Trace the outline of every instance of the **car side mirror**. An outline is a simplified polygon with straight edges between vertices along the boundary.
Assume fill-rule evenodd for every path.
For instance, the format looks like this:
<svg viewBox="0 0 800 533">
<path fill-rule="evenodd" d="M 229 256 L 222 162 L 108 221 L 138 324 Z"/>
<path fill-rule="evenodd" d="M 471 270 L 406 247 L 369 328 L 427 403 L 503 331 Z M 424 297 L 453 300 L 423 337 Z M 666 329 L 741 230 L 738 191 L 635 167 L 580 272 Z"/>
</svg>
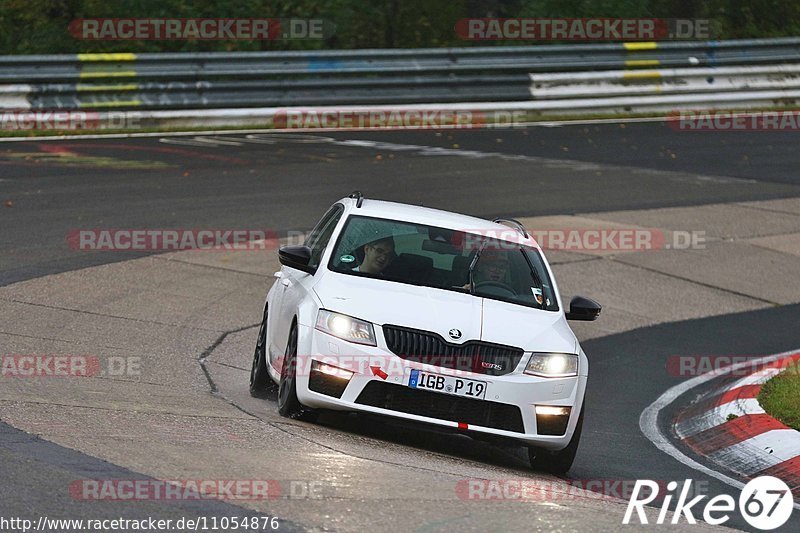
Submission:
<svg viewBox="0 0 800 533">
<path fill-rule="evenodd" d="M 591 321 L 595 321 L 600 314 L 602 308 L 600 304 L 591 299 L 580 296 L 575 296 L 570 303 L 570 310 L 566 314 L 566 320 Z"/>
<path fill-rule="evenodd" d="M 311 258 L 311 249 L 307 246 L 301 245 L 299 246 L 285 246 L 280 248 L 278 253 L 280 263 L 285 266 L 306 272 L 312 275 L 317 269 L 308 265 Z"/>
</svg>

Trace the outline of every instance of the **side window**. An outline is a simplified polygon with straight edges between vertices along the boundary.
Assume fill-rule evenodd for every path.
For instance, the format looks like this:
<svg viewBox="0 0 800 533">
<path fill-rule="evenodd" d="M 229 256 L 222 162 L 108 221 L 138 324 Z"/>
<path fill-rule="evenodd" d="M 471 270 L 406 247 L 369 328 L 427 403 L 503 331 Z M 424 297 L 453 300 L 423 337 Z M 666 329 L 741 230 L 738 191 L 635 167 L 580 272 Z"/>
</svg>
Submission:
<svg viewBox="0 0 800 533">
<path fill-rule="evenodd" d="M 318 267 L 322 256 L 330 240 L 334 230 L 343 213 L 343 206 L 337 204 L 328 211 L 309 235 L 306 244 L 311 250 L 311 258 L 308 266 Z"/>
</svg>

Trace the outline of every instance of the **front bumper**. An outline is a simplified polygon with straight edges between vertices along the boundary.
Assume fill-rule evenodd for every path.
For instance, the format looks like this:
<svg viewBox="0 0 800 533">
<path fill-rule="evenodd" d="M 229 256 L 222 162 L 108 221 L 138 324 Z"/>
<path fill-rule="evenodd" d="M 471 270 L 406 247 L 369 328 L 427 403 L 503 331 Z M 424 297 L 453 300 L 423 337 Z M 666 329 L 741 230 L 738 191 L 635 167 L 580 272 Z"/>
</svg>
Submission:
<svg viewBox="0 0 800 533">
<path fill-rule="evenodd" d="M 586 385 L 586 376 L 563 378 L 541 378 L 521 373 L 530 355 L 525 355 L 512 373 L 500 377 L 420 364 L 403 359 L 379 347 L 355 345 L 306 326 L 300 326 L 298 352 L 297 395 L 301 403 L 310 407 L 371 413 L 453 428 L 458 430 L 493 435 L 552 450 L 562 449 L 569 443 L 579 416 Z M 485 399 L 474 399 L 438 392 L 409 388 L 408 383 L 411 369 L 419 369 L 440 375 L 461 377 L 486 383 Z M 318 361 L 354 372 L 342 392 L 333 387 L 335 394 L 316 392 L 309 388 L 312 361 Z M 571 407 L 564 435 L 549 435 L 537 429 L 536 405 Z M 315 388 L 321 390 L 317 373 Z"/>
</svg>

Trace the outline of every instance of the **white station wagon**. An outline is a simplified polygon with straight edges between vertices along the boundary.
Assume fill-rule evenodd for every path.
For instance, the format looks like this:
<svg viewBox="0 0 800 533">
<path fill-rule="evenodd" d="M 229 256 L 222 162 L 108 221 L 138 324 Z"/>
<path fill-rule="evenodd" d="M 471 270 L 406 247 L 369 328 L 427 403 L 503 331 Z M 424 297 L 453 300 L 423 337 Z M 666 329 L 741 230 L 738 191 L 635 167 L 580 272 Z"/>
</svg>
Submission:
<svg viewBox="0 0 800 533">
<path fill-rule="evenodd" d="M 267 297 L 250 375 L 250 393 L 261 398 L 278 383 L 278 411 L 285 417 L 310 420 L 322 409 L 364 412 L 448 427 L 479 439 L 511 439 L 528 447 L 532 467 L 560 474 L 573 464 L 581 432 L 589 362 L 566 320 L 595 320 L 601 306 L 588 298 L 575 297 L 565 312 L 553 274 L 539 246 L 519 223 L 511 219 L 491 221 L 418 206 L 366 199 L 358 191 L 332 205 L 309 235 L 304 246 L 285 246 L 278 251 L 282 266 Z"/>
</svg>

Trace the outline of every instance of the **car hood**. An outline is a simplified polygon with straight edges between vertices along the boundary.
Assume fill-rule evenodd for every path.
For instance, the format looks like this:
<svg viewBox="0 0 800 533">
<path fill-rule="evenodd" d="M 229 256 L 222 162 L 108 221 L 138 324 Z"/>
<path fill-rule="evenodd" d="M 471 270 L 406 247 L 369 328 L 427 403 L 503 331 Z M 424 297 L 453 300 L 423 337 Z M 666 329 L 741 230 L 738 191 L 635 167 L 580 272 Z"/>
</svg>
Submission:
<svg viewBox="0 0 800 533">
<path fill-rule="evenodd" d="M 568 325 L 563 313 L 534 309 L 496 300 L 483 298 L 483 329 L 482 340 L 497 343 L 518 346 L 528 351 L 571 353 L 577 353 L 578 347 L 577 339 Z"/>
<path fill-rule="evenodd" d="M 562 313 L 542 311 L 504 302 L 474 296 L 458 292 L 332 273 L 321 280 L 314 289 L 324 308 L 368 321 L 380 326 L 388 324 L 435 332 L 449 342 L 457 344 L 478 339 L 494 343 L 520 347 L 527 351 L 550 351 L 576 354 L 577 342 Z M 459 329 L 462 337 L 455 341 L 449 335 L 451 329 Z"/>
</svg>

